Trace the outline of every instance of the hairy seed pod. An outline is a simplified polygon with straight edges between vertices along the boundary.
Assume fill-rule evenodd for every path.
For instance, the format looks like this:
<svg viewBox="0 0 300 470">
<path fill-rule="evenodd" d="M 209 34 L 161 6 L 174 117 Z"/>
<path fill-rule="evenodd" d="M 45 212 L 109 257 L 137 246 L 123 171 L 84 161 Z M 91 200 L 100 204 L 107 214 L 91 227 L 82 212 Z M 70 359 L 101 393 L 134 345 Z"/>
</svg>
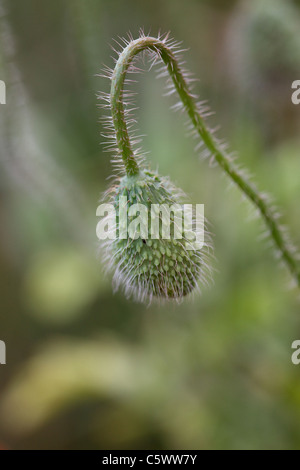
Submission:
<svg viewBox="0 0 300 470">
<path fill-rule="evenodd" d="M 133 294 L 139 301 L 154 298 L 179 300 L 191 292 L 200 282 L 204 282 L 210 273 L 210 269 L 207 260 L 210 243 L 210 236 L 206 234 L 206 246 L 200 250 L 195 248 L 192 244 L 191 230 L 187 229 L 179 238 L 175 238 L 178 230 L 182 232 L 183 222 L 183 207 L 181 203 L 182 196 L 181 192 L 167 180 L 150 171 L 145 170 L 134 176 L 124 176 L 114 190 L 111 199 L 116 210 L 116 228 L 117 238 L 107 243 L 107 252 L 111 268 L 115 270 L 114 279 L 116 287 L 123 286 L 127 294 Z M 132 215 L 131 209 L 135 207 L 140 210 L 144 207 L 146 211 L 145 217 L 140 219 L 140 223 L 133 228 L 131 235 L 123 239 L 120 236 L 122 229 L 119 215 L 122 211 L 121 203 L 124 199 L 127 215 L 127 229 L 136 219 L 136 214 Z M 158 221 L 156 237 L 153 239 L 154 220 Z M 164 214 L 168 209 L 174 211 Z"/>
</svg>

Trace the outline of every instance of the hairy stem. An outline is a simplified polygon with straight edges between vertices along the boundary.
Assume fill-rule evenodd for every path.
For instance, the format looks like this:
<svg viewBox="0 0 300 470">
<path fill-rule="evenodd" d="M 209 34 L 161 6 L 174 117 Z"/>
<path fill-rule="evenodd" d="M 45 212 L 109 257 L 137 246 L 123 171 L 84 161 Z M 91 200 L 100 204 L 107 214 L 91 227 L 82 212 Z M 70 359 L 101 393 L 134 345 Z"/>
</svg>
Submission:
<svg viewBox="0 0 300 470">
<path fill-rule="evenodd" d="M 171 48 L 167 46 L 166 42 L 157 38 L 149 37 L 142 37 L 136 40 L 131 41 L 119 56 L 112 77 L 110 101 L 113 121 L 116 132 L 117 143 L 128 175 L 138 174 L 139 170 L 131 145 L 126 122 L 123 98 L 124 83 L 127 71 L 134 57 L 142 51 L 147 50 L 156 52 L 165 64 L 183 105 L 190 118 L 195 129 L 216 161 L 229 177 L 252 202 L 264 220 L 275 245 L 300 288 L 300 267 L 295 252 L 289 243 L 283 230 L 278 222 L 276 214 L 265 197 L 260 193 L 254 184 L 250 183 L 236 167 L 205 123 L 195 99 L 191 93 L 183 72 Z"/>
</svg>

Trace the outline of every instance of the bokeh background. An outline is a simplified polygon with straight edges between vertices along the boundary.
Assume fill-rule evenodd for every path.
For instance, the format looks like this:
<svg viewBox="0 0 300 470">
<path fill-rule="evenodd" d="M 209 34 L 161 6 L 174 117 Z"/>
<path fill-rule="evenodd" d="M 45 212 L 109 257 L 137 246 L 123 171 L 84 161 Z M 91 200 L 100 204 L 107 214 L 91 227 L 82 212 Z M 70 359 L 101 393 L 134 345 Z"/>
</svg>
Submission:
<svg viewBox="0 0 300 470">
<path fill-rule="evenodd" d="M 7 343 L 7 365 L 0 367 L 0 448 L 21 449 L 300 449 L 300 368 L 291 363 L 291 343 L 300 337 L 300 299 L 286 270 L 279 268 L 268 242 L 262 240 L 263 229 L 249 205 L 221 172 L 199 157 L 187 132 L 184 116 L 170 111 L 172 100 L 163 97 L 165 82 L 156 79 L 155 70 L 139 75 L 134 89 L 138 92 L 136 118 L 152 168 L 156 168 L 189 194 L 192 202 L 205 204 L 206 215 L 212 224 L 217 262 L 213 287 L 179 305 L 141 305 L 112 292 L 111 282 L 97 256 L 96 206 L 112 172 L 109 154 L 103 151 L 100 119 L 104 111 L 98 107 L 97 91 L 109 91 L 109 82 L 99 76 L 103 65 L 113 66 L 112 40 L 130 32 L 136 37 L 140 28 L 155 34 L 168 31 L 183 44 L 187 66 L 199 80 L 194 89 L 217 113 L 209 119 L 212 127 L 221 126 L 219 133 L 239 155 L 240 161 L 253 173 L 260 188 L 274 195 L 294 240 L 300 245 L 300 159 L 299 150 L 300 108 L 291 104 L 291 83 L 300 78 L 300 1 L 284 0 L 225 1 L 221 0 L 153 0 L 147 3 L 136 0 L 16 0 L 0 2 L 0 79 L 7 83 L 7 104 L 0 106 L 0 339 Z"/>
</svg>

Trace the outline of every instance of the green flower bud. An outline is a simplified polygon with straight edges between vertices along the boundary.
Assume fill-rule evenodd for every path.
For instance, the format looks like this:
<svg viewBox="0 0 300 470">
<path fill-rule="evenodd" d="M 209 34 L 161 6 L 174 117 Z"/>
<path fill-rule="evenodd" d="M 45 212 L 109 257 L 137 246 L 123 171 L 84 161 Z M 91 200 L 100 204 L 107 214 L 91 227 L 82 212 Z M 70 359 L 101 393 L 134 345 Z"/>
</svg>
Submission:
<svg viewBox="0 0 300 470">
<path fill-rule="evenodd" d="M 208 234 L 206 244 L 201 250 L 193 248 L 191 240 L 186 237 L 186 232 L 182 231 L 181 239 L 175 239 L 180 224 L 184 227 L 183 207 L 181 204 L 182 192 L 170 183 L 168 179 L 163 178 L 152 172 L 145 170 L 134 176 L 125 176 L 121 178 L 118 185 L 114 188 L 111 198 L 117 215 L 116 220 L 116 239 L 107 242 L 107 258 L 110 262 L 110 267 L 114 274 L 114 281 L 116 288 L 122 287 L 127 295 L 132 295 L 139 301 L 150 300 L 154 298 L 179 300 L 194 290 L 202 282 L 206 282 L 207 275 L 210 275 L 210 264 L 206 262 L 210 248 L 210 238 Z M 136 228 L 135 233 L 130 235 L 130 224 L 134 223 L 136 217 L 130 215 L 131 211 L 135 204 L 140 204 L 146 209 L 147 217 L 140 220 L 140 224 L 145 226 L 140 231 Z M 122 232 L 120 218 L 122 212 L 121 201 L 126 201 L 128 235 L 125 239 L 120 237 Z M 153 239 L 153 216 L 158 223 L 158 239 Z M 169 217 L 164 217 L 157 205 L 164 208 L 170 208 Z M 167 239 L 163 238 L 166 234 L 170 235 Z M 178 210 L 173 212 L 172 208 Z"/>
</svg>

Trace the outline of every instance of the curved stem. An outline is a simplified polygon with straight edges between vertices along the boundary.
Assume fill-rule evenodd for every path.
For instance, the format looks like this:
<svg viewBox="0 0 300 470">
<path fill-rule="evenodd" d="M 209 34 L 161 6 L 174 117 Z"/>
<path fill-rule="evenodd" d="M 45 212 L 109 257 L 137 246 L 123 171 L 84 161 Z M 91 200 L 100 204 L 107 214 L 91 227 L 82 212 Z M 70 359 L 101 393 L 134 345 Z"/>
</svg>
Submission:
<svg viewBox="0 0 300 470">
<path fill-rule="evenodd" d="M 207 126 L 203 118 L 195 100 L 190 91 L 182 70 L 171 48 L 162 40 L 151 37 L 142 37 L 130 42 L 120 55 L 114 70 L 112 77 L 110 101 L 113 121 L 116 132 L 117 143 L 128 175 L 138 174 L 139 170 L 131 145 L 126 123 L 123 100 L 123 90 L 126 73 L 134 57 L 143 50 L 148 50 L 156 52 L 165 64 L 184 107 L 190 118 L 195 129 L 216 161 L 229 177 L 252 202 L 259 211 L 282 258 L 285 262 L 300 288 L 300 267 L 294 251 L 287 239 L 284 232 L 278 222 L 276 214 L 266 199 L 258 190 L 254 184 L 250 183 L 236 167 Z"/>
</svg>

